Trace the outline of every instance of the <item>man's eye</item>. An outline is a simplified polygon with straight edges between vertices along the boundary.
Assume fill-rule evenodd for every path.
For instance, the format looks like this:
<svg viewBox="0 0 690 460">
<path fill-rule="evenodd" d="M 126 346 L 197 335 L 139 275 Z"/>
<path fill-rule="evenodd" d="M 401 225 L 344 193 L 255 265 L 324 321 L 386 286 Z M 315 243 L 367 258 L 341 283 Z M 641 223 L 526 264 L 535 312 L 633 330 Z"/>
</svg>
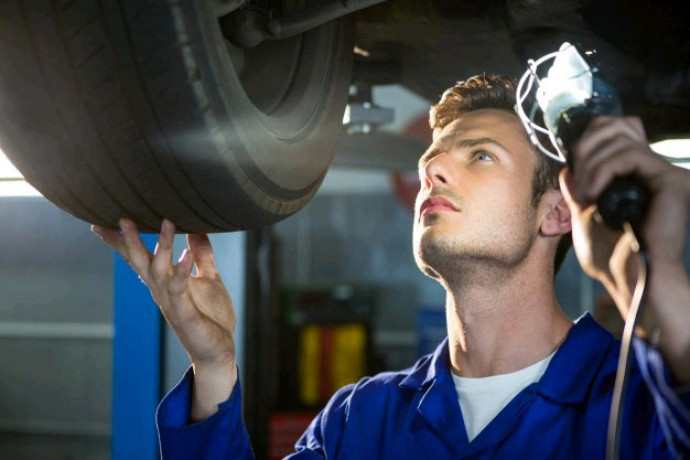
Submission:
<svg viewBox="0 0 690 460">
<path fill-rule="evenodd" d="M 478 151 L 473 154 L 473 158 L 480 161 L 493 161 L 493 157 L 486 152 L 484 151 Z"/>
</svg>

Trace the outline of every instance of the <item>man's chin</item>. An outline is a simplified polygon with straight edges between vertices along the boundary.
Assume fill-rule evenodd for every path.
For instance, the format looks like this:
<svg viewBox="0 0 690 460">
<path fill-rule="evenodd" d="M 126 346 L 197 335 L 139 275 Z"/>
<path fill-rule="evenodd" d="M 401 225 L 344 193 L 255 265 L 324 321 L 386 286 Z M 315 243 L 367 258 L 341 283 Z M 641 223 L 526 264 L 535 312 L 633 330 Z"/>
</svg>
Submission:
<svg viewBox="0 0 690 460">
<path fill-rule="evenodd" d="M 417 266 L 422 273 L 427 276 L 434 279 L 439 279 L 440 277 L 437 271 L 433 267 L 433 266 L 428 263 L 418 251 L 415 251 L 414 258 Z"/>
<path fill-rule="evenodd" d="M 440 279 L 440 276 L 436 270 L 429 266 L 423 266 L 419 268 L 422 272 L 424 274 L 428 277 L 434 279 Z"/>
<path fill-rule="evenodd" d="M 427 276 L 438 280 L 440 277 L 439 273 L 436 267 L 444 265 L 443 259 L 450 256 L 447 251 L 445 251 L 432 239 L 423 237 L 420 242 L 418 240 L 414 253 L 415 262 L 420 270 Z"/>
</svg>

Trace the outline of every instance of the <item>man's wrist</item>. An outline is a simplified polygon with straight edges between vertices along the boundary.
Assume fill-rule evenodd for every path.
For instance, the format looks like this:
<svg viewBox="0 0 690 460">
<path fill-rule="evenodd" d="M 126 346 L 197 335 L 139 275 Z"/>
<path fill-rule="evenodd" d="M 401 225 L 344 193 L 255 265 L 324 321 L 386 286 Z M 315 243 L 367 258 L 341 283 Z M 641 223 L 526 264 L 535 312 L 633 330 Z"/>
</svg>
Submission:
<svg viewBox="0 0 690 460">
<path fill-rule="evenodd" d="M 658 333 L 659 341 L 658 346 L 673 373 L 679 381 L 684 384 L 690 383 L 690 368 L 687 363 L 690 362 L 690 331 L 687 326 L 690 322 L 690 283 L 686 269 L 681 265 L 660 264 L 656 266 L 652 264 L 650 270 L 647 288 L 647 299 L 644 313 L 641 323 L 645 331 Z"/>
<path fill-rule="evenodd" d="M 646 288 L 646 301 L 647 307 L 655 313 L 670 318 L 676 315 L 679 310 L 688 310 L 690 306 L 688 302 L 689 297 L 685 296 L 690 290 L 690 280 L 687 272 L 683 264 L 655 264 L 652 260 L 650 264 Z"/>
<path fill-rule="evenodd" d="M 230 396 L 238 379 L 236 362 L 230 362 L 225 364 L 199 364 L 193 363 L 194 383 L 190 416 L 191 421 L 195 422 L 203 420 L 214 414 L 218 409 L 218 405 L 227 400 Z"/>
</svg>

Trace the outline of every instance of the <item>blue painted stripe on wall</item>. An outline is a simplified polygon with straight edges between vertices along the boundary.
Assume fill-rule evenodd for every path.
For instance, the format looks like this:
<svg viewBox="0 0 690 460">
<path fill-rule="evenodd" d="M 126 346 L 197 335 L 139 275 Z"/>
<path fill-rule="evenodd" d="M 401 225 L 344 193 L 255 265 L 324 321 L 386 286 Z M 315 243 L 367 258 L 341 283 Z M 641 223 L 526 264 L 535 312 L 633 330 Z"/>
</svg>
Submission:
<svg viewBox="0 0 690 460">
<path fill-rule="evenodd" d="M 141 282 L 136 274 L 120 256 L 116 254 L 114 264 L 114 321 L 115 333 L 113 345 L 112 446 L 112 460 L 152 460 L 158 458 L 158 444 L 155 426 L 155 410 L 161 396 L 162 330 L 162 317 L 145 284 Z M 153 251 L 158 235 L 142 235 L 142 239 L 149 250 Z"/>
</svg>

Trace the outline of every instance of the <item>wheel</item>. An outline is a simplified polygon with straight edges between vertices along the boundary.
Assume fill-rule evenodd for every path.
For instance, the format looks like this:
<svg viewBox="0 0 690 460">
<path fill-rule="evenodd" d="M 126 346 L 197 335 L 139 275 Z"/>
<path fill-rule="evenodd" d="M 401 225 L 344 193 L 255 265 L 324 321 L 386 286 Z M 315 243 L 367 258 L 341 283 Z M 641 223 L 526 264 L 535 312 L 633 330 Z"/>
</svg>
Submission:
<svg viewBox="0 0 690 460">
<path fill-rule="evenodd" d="M 0 1 L 0 55 L 4 56 L 0 76 L 0 146 L 29 182 L 57 206 L 86 221 L 114 228 L 120 216 L 134 219 L 143 231 L 157 231 L 163 218 L 171 219 L 181 232 L 215 232 L 254 228 L 284 219 L 304 206 L 318 189 L 335 150 L 347 96 L 354 36 L 350 20 L 333 21 L 294 38 L 264 43 L 246 51 L 235 47 L 225 38 L 219 24 L 226 24 L 228 1 L 145 1 L 140 0 Z M 306 3 L 298 0 L 283 0 L 279 6 L 284 12 Z"/>
</svg>

